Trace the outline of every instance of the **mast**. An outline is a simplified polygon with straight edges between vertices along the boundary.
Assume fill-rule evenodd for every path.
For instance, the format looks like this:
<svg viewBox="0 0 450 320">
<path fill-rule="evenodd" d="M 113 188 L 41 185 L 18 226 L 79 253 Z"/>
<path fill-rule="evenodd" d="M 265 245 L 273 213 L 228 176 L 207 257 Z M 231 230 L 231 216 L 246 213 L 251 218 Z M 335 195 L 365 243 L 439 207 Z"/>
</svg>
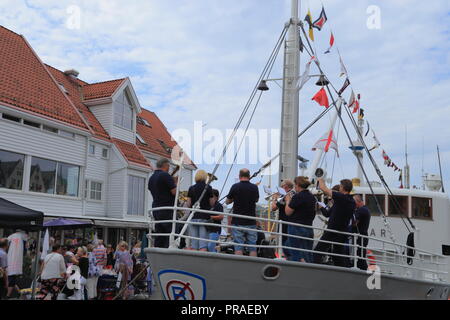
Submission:
<svg viewBox="0 0 450 320">
<path fill-rule="evenodd" d="M 289 31 L 285 46 L 283 76 L 282 112 L 281 119 L 280 150 L 279 175 L 279 180 L 292 179 L 297 176 L 298 170 L 297 162 L 298 150 L 299 105 L 299 93 L 297 89 L 297 83 L 300 72 L 299 28 L 298 29 L 299 17 L 299 0 L 292 0 L 291 7 L 291 18 L 289 22 Z"/>
</svg>

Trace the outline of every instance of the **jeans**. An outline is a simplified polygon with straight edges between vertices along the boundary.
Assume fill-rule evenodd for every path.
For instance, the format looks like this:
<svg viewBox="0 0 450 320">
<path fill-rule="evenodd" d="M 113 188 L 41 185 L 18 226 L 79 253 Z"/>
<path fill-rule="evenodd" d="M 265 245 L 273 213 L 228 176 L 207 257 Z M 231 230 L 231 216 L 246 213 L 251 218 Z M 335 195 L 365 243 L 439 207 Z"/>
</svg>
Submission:
<svg viewBox="0 0 450 320">
<path fill-rule="evenodd" d="M 363 248 L 359 248 L 358 246 L 357 252 L 358 257 L 366 258 L 367 256 L 367 252 L 368 238 L 358 237 L 357 240 L 357 245 L 360 246 L 364 247 Z M 362 270 L 367 270 L 368 268 L 367 260 L 359 259 L 357 261 L 357 267 Z"/>
<path fill-rule="evenodd" d="M 211 252 L 216 252 L 216 248 L 217 242 L 208 242 L 208 251 Z M 219 241 L 219 233 L 217 232 L 211 232 L 213 233 L 209 233 L 209 240 Z"/>
<path fill-rule="evenodd" d="M 250 229 L 254 229 L 254 231 L 250 230 L 232 229 L 233 241 L 234 242 L 238 244 L 243 244 L 256 245 L 257 239 L 257 230 L 256 225 L 233 225 L 236 227 L 240 227 Z M 235 245 L 234 246 L 234 250 L 237 251 L 241 251 L 243 250 L 243 246 Z M 246 248 L 250 251 L 248 252 L 252 252 L 256 251 L 256 247 L 248 247 Z"/>
<path fill-rule="evenodd" d="M 155 236 L 154 245 L 155 247 L 164 248 L 168 248 L 169 246 L 169 238 L 170 234 L 172 231 L 172 224 L 173 223 L 170 222 L 166 223 L 159 223 L 155 224 L 155 233 L 167 233 L 167 236 Z M 167 210 L 164 210 L 160 211 L 155 211 L 153 214 L 154 218 L 156 221 L 163 220 L 172 220 L 173 218 L 173 211 Z"/>
<path fill-rule="evenodd" d="M 288 234 L 290 235 L 299 236 L 312 239 L 311 240 L 295 238 L 290 236 L 287 241 L 287 245 L 290 247 L 295 248 L 310 250 L 312 250 L 313 246 L 313 242 L 314 234 L 312 229 L 310 228 L 288 225 Z M 312 263 L 313 259 L 312 253 L 300 250 L 296 250 L 290 249 L 290 255 L 288 258 L 289 261 L 299 261 L 303 258 L 305 262 Z"/>
<path fill-rule="evenodd" d="M 194 237 L 204 239 L 208 239 L 209 237 L 208 233 L 205 226 L 203 225 L 190 225 L 189 228 L 189 233 L 191 237 Z M 191 239 L 191 248 L 196 250 L 205 249 L 208 247 L 208 242 L 203 240 L 193 239 Z M 207 223 L 208 220 L 202 219 L 192 219 L 191 222 Z"/>
</svg>

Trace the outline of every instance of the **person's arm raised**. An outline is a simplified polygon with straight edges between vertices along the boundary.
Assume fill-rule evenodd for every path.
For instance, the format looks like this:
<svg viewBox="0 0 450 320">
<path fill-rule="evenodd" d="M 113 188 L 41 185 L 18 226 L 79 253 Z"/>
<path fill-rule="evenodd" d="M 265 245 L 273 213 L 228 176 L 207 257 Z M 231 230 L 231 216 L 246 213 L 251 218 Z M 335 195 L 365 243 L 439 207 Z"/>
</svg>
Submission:
<svg viewBox="0 0 450 320">
<path fill-rule="evenodd" d="M 332 190 L 331 190 L 327 187 L 323 178 L 318 178 L 319 186 L 319 187 L 323 192 L 326 195 L 330 197 L 332 197 Z"/>
</svg>

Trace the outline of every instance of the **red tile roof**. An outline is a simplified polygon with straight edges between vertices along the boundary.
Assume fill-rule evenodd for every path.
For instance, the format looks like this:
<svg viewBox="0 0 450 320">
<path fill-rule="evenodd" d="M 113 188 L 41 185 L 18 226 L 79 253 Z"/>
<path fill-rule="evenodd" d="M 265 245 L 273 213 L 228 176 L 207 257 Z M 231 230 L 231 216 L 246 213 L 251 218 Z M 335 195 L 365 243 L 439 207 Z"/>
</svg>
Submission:
<svg viewBox="0 0 450 320">
<path fill-rule="evenodd" d="M 89 100 L 108 97 L 112 96 L 118 88 L 126 79 L 124 77 L 123 79 L 119 79 L 102 82 L 90 84 L 87 84 L 82 87 L 82 91 L 84 100 Z"/>
<path fill-rule="evenodd" d="M 173 148 L 177 145 L 177 142 L 173 140 L 173 139 L 169 132 L 162 122 L 155 113 L 145 109 L 142 109 L 142 112 L 138 116 L 144 119 L 149 123 L 151 127 L 145 125 L 137 122 L 137 132 L 143 139 L 147 144 L 143 144 L 138 139 L 136 142 L 137 146 L 142 150 L 150 152 L 159 155 L 163 157 L 171 158 L 171 154 L 163 145 Z M 184 163 L 195 167 L 195 165 L 190 158 L 185 155 Z M 159 139 L 162 143 L 158 142 Z"/>
<path fill-rule="evenodd" d="M 128 142 L 123 141 L 118 139 L 112 139 L 114 143 L 125 158 L 126 159 L 130 162 L 149 168 L 151 168 L 151 165 L 149 164 L 144 156 L 137 146 Z"/>
<path fill-rule="evenodd" d="M 83 129 L 89 129 L 76 108 L 71 104 L 52 77 L 48 70 L 23 37 L 1 26 L 0 27 L 0 82 L 1 86 L 0 97 L 0 101 L 11 106 L 30 112 L 65 122 Z"/>
<path fill-rule="evenodd" d="M 67 91 L 67 96 L 77 108 L 81 114 L 82 114 L 95 136 L 108 140 L 111 140 L 108 134 L 97 119 L 89 109 L 87 106 L 82 103 L 82 86 L 86 83 L 83 81 L 78 79 L 74 79 L 66 75 L 61 71 L 53 67 L 46 65 L 48 69 L 58 83 L 62 84 Z"/>
</svg>

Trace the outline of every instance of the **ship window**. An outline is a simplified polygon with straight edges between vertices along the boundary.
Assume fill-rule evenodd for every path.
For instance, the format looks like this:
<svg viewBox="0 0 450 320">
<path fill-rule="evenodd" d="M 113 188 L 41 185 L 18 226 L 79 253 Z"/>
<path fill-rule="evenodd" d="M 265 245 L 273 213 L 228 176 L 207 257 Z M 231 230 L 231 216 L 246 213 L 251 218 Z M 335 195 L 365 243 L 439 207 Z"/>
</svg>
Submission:
<svg viewBox="0 0 450 320">
<path fill-rule="evenodd" d="M 371 215 L 375 215 L 377 216 L 381 214 L 381 213 L 377 205 L 376 200 L 377 200 L 381 208 L 383 214 L 385 214 L 385 195 L 377 195 L 367 194 L 366 197 L 365 203 L 367 208 L 368 208 Z"/>
<path fill-rule="evenodd" d="M 406 196 L 389 196 L 389 206 L 388 208 L 389 216 L 402 216 L 400 215 L 407 216 L 408 214 L 408 197 Z"/>
<path fill-rule="evenodd" d="M 432 219 L 432 199 L 430 198 L 426 198 L 412 197 L 412 218 Z"/>
</svg>

